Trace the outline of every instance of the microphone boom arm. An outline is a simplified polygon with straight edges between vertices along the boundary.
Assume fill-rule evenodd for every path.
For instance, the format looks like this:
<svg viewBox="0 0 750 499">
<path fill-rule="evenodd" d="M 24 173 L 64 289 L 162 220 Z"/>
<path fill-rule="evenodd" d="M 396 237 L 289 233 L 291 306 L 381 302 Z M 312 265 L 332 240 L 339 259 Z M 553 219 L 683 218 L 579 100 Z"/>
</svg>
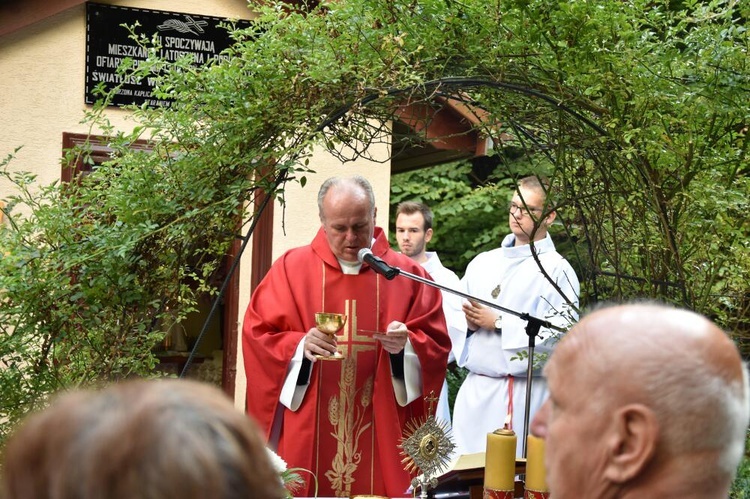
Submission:
<svg viewBox="0 0 750 499">
<path fill-rule="evenodd" d="M 533 328 L 537 333 L 541 327 L 545 327 L 551 329 L 561 332 L 565 332 L 565 329 L 559 327 L 545 320 L 531 316 L 527 313 L 521 313 L 501 306 L 448 287 L 433 281 L 403 270 L 397 267 L 392 266 L 390 267 L 396 271 L 395 275 L 403 275 L 411 279 L 465 298 L 471 301 L 480 303 L 484 305 L 516 316 L 533 324 Z"/>
</svg>

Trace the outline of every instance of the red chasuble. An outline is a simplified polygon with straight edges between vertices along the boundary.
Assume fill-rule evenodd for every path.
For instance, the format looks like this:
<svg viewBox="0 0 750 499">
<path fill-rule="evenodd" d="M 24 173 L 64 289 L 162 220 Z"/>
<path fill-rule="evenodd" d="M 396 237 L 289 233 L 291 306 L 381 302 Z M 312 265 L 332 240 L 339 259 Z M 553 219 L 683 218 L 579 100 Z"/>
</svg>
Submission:
<svg viewBox="0 0 750 499">
<path fill-rule="evenodd" d="M 243 323 L 243 349 L 247 380 L 247 410 L 258 421 L 268 440 L 275 425 L 280 427 L 278 452 L 290 467 L 299 467 L 312 471 L 318 479 L 318 496 L 348 497 L 358 494 L 403 497 L 412 478 L 403 468 L 399 445 L 407 421 L 427 417 L 428 405 L 422 397 L 402 408 L 397 402 L 393 386 L 390 356 L 372 336 L 374 330 L 384 332 L 391 321 L 403 321 L 410 331 L 409 340 L 420 361 L 423 394 L 439 394 L 445 374 L 450 341 L 446 331 L 439 290 L 402 276 L 389 281 L 364 264 L 358 275 L 343 274 L 321 228 L 311 245 L 288 251 L 276 262 L 254 293 Z M 338 347 L 346 359 L 338 361 L 319 360 L 312 365 L 310 383 L 298 411 L 292 411 L 280 405 L 279 397 L 294 352 L 308 330 L 314 327 L 315 312 L 345 313 L 349 319 L 338 337 Z M 422 267 L 407 257 L 391 250 L 382 230 L 376 227 L 373 253 L 392 265 L 419 276 L 427 276 Z M 314 496 L 314 485 L 310 479 L 306 490 L 297 492 L 300 496 Z"/>
</svg>

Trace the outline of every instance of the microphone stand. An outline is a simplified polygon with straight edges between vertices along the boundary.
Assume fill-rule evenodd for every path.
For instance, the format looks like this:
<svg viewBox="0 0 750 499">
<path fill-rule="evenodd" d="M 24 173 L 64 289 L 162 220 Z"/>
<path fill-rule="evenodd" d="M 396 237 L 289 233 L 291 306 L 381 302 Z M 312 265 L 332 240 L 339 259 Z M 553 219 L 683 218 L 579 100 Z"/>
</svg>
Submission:
<svg viewBox="0 0 750 499">
<path fill-rule="evenodd" d="M 529 427 L 529 419 L 534 350 L 535 346 L 535 339 L 541 327 L 564 332 L 564 329 L 554 325 L 548 321 L 532 316 L 527 313 L 518 312 L 448 287 L 433 281 L 403 270 L 399 268 L 385 264 L 389 268 L 386 273 L 371 265 L 372 269 L 385 276 L 387 280 L 391 280 L 400 275 L 421 283 L 443 290 L 500 311 L 514 315 L 527 322 L 525 329 L 528 339 L 528 355 L 527 380 L 525 398 L 524 430 L 522 442 L 522 457 L 527 458 L 527 439 Z"/>
</svg>

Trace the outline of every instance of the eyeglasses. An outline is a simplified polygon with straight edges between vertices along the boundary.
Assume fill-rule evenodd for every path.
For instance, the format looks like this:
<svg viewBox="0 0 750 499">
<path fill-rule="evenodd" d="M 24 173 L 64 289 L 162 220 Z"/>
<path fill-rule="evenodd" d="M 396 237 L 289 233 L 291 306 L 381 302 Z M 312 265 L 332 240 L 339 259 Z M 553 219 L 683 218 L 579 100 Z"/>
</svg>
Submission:
<svg viewBox="0 0 750 499">
<path fill-rule="evenodd" d="M 525 215 L 531 215 L 529 214 L 540 215 L 544 211 L 540 208 L 538 208 L 527 206 L 519 205 L 513 202 L 510 202 L 508 207 L 510 214 L 514 214 L 518 212 Z"/>
</svg>

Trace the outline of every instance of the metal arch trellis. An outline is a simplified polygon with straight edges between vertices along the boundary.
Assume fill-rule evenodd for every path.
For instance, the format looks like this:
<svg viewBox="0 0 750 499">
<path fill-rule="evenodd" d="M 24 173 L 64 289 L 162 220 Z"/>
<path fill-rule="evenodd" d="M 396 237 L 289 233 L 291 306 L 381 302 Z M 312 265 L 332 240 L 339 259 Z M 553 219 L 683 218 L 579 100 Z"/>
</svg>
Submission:
<svg viewBox="0 0 750 499">
<path fill-rule="evenodd" d="M 517 84 L 508 82 L 489 80 L 485 78 L 473 77 L 449 77 L 429 81 L 417 86 L 390 89 L 382 91 L 375 91 L 356 101 L 347 104 L 332 112 L 330 116 L 322 122 L 316 131 L 321 131 L 343 117 L 355 106 L 365 107 L 377 100 L 387 97 L 391 97 L 411 93 L 420 88 L 424 89 L 424 93 L 431 93 L 443 87 L 469 88 L 484 87 L 497 88 L 528 95 L 546 102 L 552 106 L 569 114 L 588 126 L 602 136 L 606 137 L 608 132 L 588 118 L 556 99 L 539 91 Z"/>
<path fill-rule="evenodd" d="M 591 119 L 555 98 L 532 88 L 517 83 L 491 80 L 481 77 L 446 77 L 407 87 L 381 90 L 373 90 L 365 96 L 347 103 L 333 110 L 313 131 L 312 135 L 324 134 L 325 130 L 332 130 L 333 125 L 351 115 L 352 109 L 365 109 L 384 99 L 418 95 L 432 96 L 441 95 L 466 100 L 461 97 L 456 97 L 457 91 L 483 87 L 502 90 L 531 97 L 547 104 L 552 108 L 561 111 L 584 125 L 600 138 L 605 139 L 606 147 L 614 149 L 618 147 L 615 142 L 610 140 L 607 131 Z M 199 346 L 208 329 L 243 254 L 255 229 L 258 220 L 278 188 L 288 180 L 288 169 L 282 168 L 272 184 L 272 189 L 268 192 L 260 205 L 254 214 L 254 218 L 246 234 L 240 238 L 242 243 L 219 289 L 208 314 L 179 376 L 184 377 L 189 369 Z M 537 137 L 520 126 L 514 127 L 542 151 L 541 144 Z M 645 173 L 636 165 L 639 175 L 645 178 Z M 669 283 L 679 287 L 680 283 Z M 351 158 L 343 158 L 339 158 L 345 161 Z M 617 276 L 625 278 L 633 276 Z M 471 104 L 477 104 L 472 99 Z"/>
<path fill-rule="evenodd" d="M 592 121 L 552 98 L 538 91 L 512 83 L 495 81 L 473 77 L 451 77 L 428 81 L 418 86 L 399 88 L 394 88 L 383 91 L 374 91 L 358 100 L 350 102 L 336 109 L 315 128 L 313 134 L 320 134 L 347 115 L 354 107 L 365 108 L 379 100 L 388 97 L 395 97 L 414 93 L 419 90 L 426 94 L 438 92 L 443 88 L 460 88 L 493 87 L 529 95 L 540 99 L 570 114 L 589 126 L 603 136 L 606 132 Z M 245 235 L 240 238 L 242 242 L 214 299 L 211 307 L 192 348 L 186 360 L 179 377 L 184 378 L 189 370 L 199 347 L 218 309 L 234 273 L 255 229 L 257 222 L 278 188 L 288 180 L 288 170 L 282 168 L 272 184 L 272 189 L 268 192 L 258 208 L 254 213 L 253 220 Z"/>
</svg>

